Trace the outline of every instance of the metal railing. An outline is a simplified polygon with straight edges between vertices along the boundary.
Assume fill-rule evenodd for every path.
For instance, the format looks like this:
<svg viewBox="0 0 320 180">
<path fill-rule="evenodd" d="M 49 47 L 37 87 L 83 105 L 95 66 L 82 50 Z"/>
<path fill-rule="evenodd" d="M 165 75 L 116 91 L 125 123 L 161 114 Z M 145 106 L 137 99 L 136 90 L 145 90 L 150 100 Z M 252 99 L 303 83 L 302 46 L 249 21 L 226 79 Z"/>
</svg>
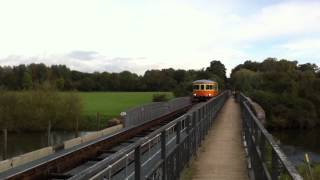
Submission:
<svg viewBox="0 0 320 180">
<path fill-rule="evenodd" d="M 156 130 L 147 136 L 126 147 L 73 177 L 70 179 L 103 179 L 107 180 L 124 179 L 131 180 L 158 179 L 171 180 L 178 179 L 181 172 L 188 163 L 190 159 L 196 152 L 212 124 L 215 117 L 224 104 L 230 93 L 225 92 L 210 100 L 205 103 L 198 105 L 184 115 L 176 119 Z"/>
<path fill-rule="evenodd" d="M 249 166 L 250 174 L 252 179 L 263 180 L 288 179 L 299 180 L 304 179 L 300 176 L 295 168 L 282 151 L 279 146 L 275 141 L 272 136 L 264 127 L 253 112 L 251 108 L 247 97 L 240 93 L 239 99 L 241 107 L 243 119 L 243 136 L 245 143 L 247 153 L 249 160 Z"/>
<path fill-rule="evenodd" d="M 179 97 L 181 98 L 176 98 L 171 100 L 167 102 L 156 102 L 143 105 L 138 107 L 132 108 L 128 110 L 124 113 L 122 113 L 123 115 L 122 120 L 123 118 L 123 123 L 125 127 L 130 127 L 140 125 L 144 123 L 158 118 L 165 115 L 173 112 L 177 110 L 191 105 L 191 101 L 190 97 Z"/>
</svg>

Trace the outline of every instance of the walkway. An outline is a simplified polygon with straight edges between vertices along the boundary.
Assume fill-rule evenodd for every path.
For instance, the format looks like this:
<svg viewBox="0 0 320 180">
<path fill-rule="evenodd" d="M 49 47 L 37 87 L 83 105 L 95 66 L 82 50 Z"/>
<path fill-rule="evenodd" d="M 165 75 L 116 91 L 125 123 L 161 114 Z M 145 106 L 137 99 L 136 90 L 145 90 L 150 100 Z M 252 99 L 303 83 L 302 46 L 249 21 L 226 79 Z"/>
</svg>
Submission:
<svg viewBox="0 0 320 180">
<path fill-rule="evenodd" d="M 218 115 L 208 135 L 206 136 L 199 153 L 198 157 L 193 163 L 191 169 L 193 169 L 193 175 L 192 179 L 197 180 L 247 180 L 248 176 L 245 154 L 241 138 L 241 130 L 242 126 L 241 121 L 241 116 L 239 104 L 235 103 L 234 98 L 229 98 L 224 106 Z"/>
</svg>

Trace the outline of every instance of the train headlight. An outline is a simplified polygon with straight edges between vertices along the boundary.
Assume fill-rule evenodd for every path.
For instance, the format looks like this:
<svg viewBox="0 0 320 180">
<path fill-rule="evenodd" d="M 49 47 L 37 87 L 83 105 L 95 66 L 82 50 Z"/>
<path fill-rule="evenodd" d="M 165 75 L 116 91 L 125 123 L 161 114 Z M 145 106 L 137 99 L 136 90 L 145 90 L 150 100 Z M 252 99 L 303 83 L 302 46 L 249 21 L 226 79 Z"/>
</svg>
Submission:
<svg viewBox="0 0 320 180">
<path fill-rule="evenodd" d="M 210 96 L 211 96 L 210 92 L 209 95 Z"/>
<path fill-rule="evenodd" d="M 196 96 L 196 93 L 194 93 L 193 96 Z"/>
</svg>

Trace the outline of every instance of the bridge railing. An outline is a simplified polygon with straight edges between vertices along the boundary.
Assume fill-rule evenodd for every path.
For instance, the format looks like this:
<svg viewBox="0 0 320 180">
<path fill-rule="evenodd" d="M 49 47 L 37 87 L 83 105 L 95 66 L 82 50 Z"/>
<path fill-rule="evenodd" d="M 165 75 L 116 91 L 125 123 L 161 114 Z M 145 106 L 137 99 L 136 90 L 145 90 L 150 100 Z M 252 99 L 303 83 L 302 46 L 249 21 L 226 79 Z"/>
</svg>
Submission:
<svg viewBox="0 0 320 180">
<path fill-rule="evenodd" d="M 269 133 L 258 119 L 250 107 L 248 99 L 244 94 L 240 94 L 239 98 L 241 106 L 243 118 L 243 134 L 245 142 L 247 154 L 249 158 L 249 168 L 251 171 L 251 176 L 258 180 L 266 180 L 285 179 L 302 180 L 303 178 L 299 175 L 297 171 L 293 165 L 282 151 L 279 146 L 273 138 L 271 134 Z"/>
<path fill-rule="evenodd" d="M 167 102 L 155 102 L 136 107 L 129 109 L 125 112 L 122 115 L 123 123 L 125 127 L 131 127 L 139 125 L 158 118 L 165 115 L 173 112 L 177 110 L 191 105 L 191 101 L 190 97 L 178 97 L 180 98 L 175 98 Z"/>
<path fill-rule="evenodd" d="M 191 158 L 196 152 L 212 124 L 215 117 L 224 104 L 229 94 L 225 92 L 208 101 L 195 107 L 186 114 L 159 128 L 147 136 L 140 139 L 136 142 L 122 149 L 116 153 L 103 160 L 73 177 L 70 179 L 105 179 L 109 180 L 122 179 L 132 180 L 157 179 L 171 180 L 179 179 L 179 175 Z"/>
</svg>

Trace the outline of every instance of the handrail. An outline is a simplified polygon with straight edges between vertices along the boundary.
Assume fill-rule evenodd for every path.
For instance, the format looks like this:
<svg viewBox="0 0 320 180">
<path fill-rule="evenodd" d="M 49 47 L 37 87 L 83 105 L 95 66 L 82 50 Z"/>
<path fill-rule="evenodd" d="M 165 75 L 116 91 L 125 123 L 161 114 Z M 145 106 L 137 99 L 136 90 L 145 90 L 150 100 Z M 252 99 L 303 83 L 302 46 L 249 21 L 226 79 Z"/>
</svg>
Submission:
<svg viewBox="0 0 320 180">
<path fill-rule="evenodd" d="M 301 180 L 303 179 L 292 164 L 285 155 L 280 148 L 272 136 L 265 128 L 255 115 L 250 107 L 248 99 L 245 95 L 241 93 L 239 97 L 243 118 L 243 129 L 245 143 L 250 161 L 250 165 L 249 168 L 251 168 L 253 173 L 252 173 L 254 178 L 260 180 L 273 180 L 278 179 L 282 177 L 288 177 L 294 180 Z"/>
<path fill-rule="evenodd" d="M 107 179 L 109 180 L 115 177 L 119 179 L 146 179 L 159 176 L 165 179 L 178 179 L 180 173 L 189 161 L 191 156 L 195 154 L 204 137 L 208 132 L 209 128 L 212 124 L 214 118 L 222 107 L 230 93 L 224 92 L 212 99 L 193 109 L 186 114 L 181 116 L 156 130 L 145 137 L 119 151 L 69 179 Z M 160 142 L 153 142 L 154 137 L 159 136 L 160 133 Z M 174 126 L 174 133 L 169 133 L 168 127 L 171 130 Z M 133 152 L 132 158 L 127 156 L 130 152 Z M 148 151 L 153 151 L 152 156 L 147 156 L 149 155 Z M 146 146 L 149 143 L 153 143 L 152 145 Z"/>
</svg>

